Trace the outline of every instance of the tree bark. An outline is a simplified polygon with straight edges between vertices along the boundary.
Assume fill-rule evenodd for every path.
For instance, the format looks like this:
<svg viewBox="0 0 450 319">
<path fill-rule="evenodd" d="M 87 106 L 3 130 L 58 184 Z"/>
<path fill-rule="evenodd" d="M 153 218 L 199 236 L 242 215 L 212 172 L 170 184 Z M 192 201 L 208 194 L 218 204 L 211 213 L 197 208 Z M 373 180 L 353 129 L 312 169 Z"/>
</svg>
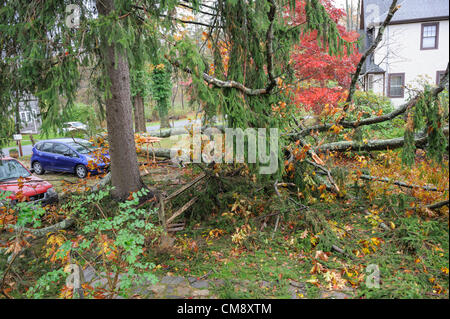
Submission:
<svg viewBox="0 0 450 319">
<path fill-rule="evenodd" d="M 404 143 L 404 137 L 399 137 L 401 138 L 396 138 L 384 140 L 370 140 L 365 143 L 358 142 L 354 141 L 343 141 L 330 143 L 321 145 L 315 148 L 316 152 L 337 151 L 341 152 L 350 151 L 377 151 L 391 149 L 395 149 L 403 147 Z M 423 132 L 422 132 L 415 135 L 414 141 L 416 146 L 419 147 L 426 145 L 428 140 L 428 136 Z M 444 134 L 448 135 L 449 130 L 448 126 L 443 128 Z"/>
<path fill-rule="evenodd" d="M 111 172 L 113 191 L 113 196 L 121 201 L 128 197 L 130 192 L 136 192 L 144 186 L 140 176 L 135 143 L 134 138 L 131 97 L 130 92 L 130 82 L 129 67 L 127 57 L 118 48 L 114 42 L 109 45 L 105 34 L 101 39 L 101 51 L 106 73 L 109 77 L 110 83 L 110 91 L 106 99 L 106 116 L 110 156 L 111 162 Z M 111 13 L 114 9 L 114 0 L 97 0 L 96 6 L 99 14 L 105 16 Z"/>
<path fill-rule="evenodd" d="M 171 127 L 170 125 L 169 118 L 167 114 L 164 115 L 160 114 L 160 127 L 161 129 L 165 128 L 169 128 Z"/>
<path fill-rule="evenodd" d="M 135 128 L 135 132 L 146 132 L 145 114 L 144 103 L 143 97 L 138 93 L 134 98 L 134 112 Z"/>
</svg>

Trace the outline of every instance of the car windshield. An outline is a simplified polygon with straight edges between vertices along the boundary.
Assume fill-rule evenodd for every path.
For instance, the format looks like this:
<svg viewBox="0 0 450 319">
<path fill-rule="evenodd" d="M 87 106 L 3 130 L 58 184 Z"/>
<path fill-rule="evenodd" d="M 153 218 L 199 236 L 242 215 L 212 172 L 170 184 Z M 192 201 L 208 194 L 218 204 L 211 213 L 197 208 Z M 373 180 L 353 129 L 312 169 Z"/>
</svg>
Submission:
<svg viewBox="0 0 450 319">
<path fill-rule="evenodd" d="M 22 166 L 18 161 L 14 160 L 0 160 L 0 181 L 13 180 L 17 179 L 21 177 L 28 177 L 31 175 L 29 171 Z"/>
<path fill-rule="evenodd" d="M 81 154 L 87 154 L 92 152 L 96 147 L 92 144 L 88 142 L 84 141 L 79 141 L 75 142 L 69 142 L 66 144 L 72 148 L 72 149 Z"/>
<path fill-rule="evenodd" d="M 72 126 L 76 127 L 80 127 L 84 125 L 83 124 L 79 122 L 76 122 L 72 123 Z"/>
</svg>

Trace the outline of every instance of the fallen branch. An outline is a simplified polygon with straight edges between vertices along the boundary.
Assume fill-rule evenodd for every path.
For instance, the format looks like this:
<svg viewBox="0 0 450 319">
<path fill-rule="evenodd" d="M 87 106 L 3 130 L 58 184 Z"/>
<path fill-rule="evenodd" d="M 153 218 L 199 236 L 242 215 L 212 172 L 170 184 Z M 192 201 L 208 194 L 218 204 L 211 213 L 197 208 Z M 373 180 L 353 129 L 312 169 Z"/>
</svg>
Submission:
<svg viewBox="0 0 450 319">
<path fill-rule="evenodd" d="M 104 187 L 111 182 L 111 178 L 112 178 L 111 172 L 107 173 L 98 183 L 93 186 L 91 190 L 92 192 L 96 192 L 103 188 Z"/>
<path fill-rule="evenodd" d="M 429 205 L 426 206 L 426 208 L 431 209 L 438 209 L 444 206 L 449 206 L 449 200 L 446 200 L 442 201 Z"/>
<path fill-rule="evenodd" d="M 24 232 L 28 232 L 32 234 L 34 236 L 39 238 L 44 236 L 50 233 L 69 228 L 71 226 L 74 224 L 75 220 L 69 217 L 62 221 L 50 226 L 42 228 L 37 229 L 20 227 L 16 225 L 14 228 L 17 232 L 17 230 L 21 230 Z"/>
<path fill-rule="evenodd" d="M 348 151 L 375 151 L 401 148 L 404 144 L 404 137 L 399 137 L 401 138 L 396 138 L 384 140 L 370 140 L 365 143 L 358 142 L 354 141 L 343 141 L 325 144 L 322 145 L 315 148 L 316 152 L 337 151 L 343 152 Z M 428 138 L 427 134 L 423 133 L 416 134 L 414 139 L 416 147 L 422 147 L 426 145 Z M 448 135 L 449 128 L 448 126 L 443 129 L 444 134 Z"/>
<path fill-rule="evenodd" d="M 277 214 L 277 218 L 276 221 L 272 235 L 272 239 L 273 239 L 277 230 L 280 218 L 280 214 Z M 278 180 L 276 180 L 273 186 L 274 186 L 275 192 L 280 200 L 281 200 L 281 196 L 278 189 L 277 184 L 278 186 Z"/>
<path fill-rule="evenodd" d="M 441 190 L 434 186 L 424 186 L 411 184 L 407 184 L 403 182 L 399 181 L 392 181 L 391 179 L 384 177 L 379 177 L 367 175 L 362 175 L 358 177 L 361 179 L 372 181 L 378 181 L 382 182 L 391 183 L 398 186 L 414 189 L 415 188 L 421 188 L 428 191 L 446 191 L 443 189 Z"/>
<path fill-rule="evenodd" d="M 204 173 L 199 174 L 194 180 L 187 184 L 182 187 L 167 197 L 163 199 L 166 203 L 167 202 L 174 198 L 188 189 L 196 184 L 204 178 L 206 177 L 206 174 Z"/>
<path fill-rule="evenodd" d="M 166 224 L 169 225 L 174 219 L 180 215 L 189 208 L 198 200 L 198 196 L 196 196 L 186 203 L 179 209 L 168 219 L 167 218 Z"/>
</svg>

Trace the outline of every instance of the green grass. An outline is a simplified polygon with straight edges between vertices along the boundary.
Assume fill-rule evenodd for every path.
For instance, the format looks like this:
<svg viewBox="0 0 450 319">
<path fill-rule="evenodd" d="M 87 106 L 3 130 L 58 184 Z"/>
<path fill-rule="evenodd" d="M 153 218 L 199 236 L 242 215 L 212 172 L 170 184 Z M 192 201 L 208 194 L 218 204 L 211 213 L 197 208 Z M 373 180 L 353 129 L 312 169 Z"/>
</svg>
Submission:
<svg viewBox="0 0 450 319">
<path fill-rule="evenodd" d="M 47 135 L 43 134 L 34 134 L 33 137 L 35 142 L 40 141 L 38 140 L 48 139 L 61 138 L 66 136 L 59 134 L 52 133 Z M 27 134 L 28 135 L 23 134 L 22 137 L 21 145 L 23 146 L 27 145 L 31 145 L 31 140 L 29 135 Z M 18 148 L 17 143 L 14 141 L 10 141 L 7 145 L 3 146 L 4 148 L 13 147 Z"/>
<path fill-rule="evenodd" d="M 347 255 L 340 254 L 327 247 L 328 243 L 319 236 L 319 241 L 315 247 L 311 245 L 309 237 L 301 240 L 301 235 L 307 228 L 303 216 L 293 212 L 288 213 L 279 229 L 272 240 L 273 221 L 263 232 L 257 231 L 260 225 L 251 223 L 256 232 L 240 247 L 231 241 L 231 237 L 236 226 L 220 217 L 215 216 L 201 223 L 202 229 L 197 229 L 194 222 L 184 231 L 177 233 L 178 245 L 182 247 L 187 238 L 196 242 L 199 248 L 197 252 L 188 249 L 186 244 L 181 253 L 171 253 L 151 252 L 148 256 L 156 265 L 163 265 L 156 271 L 160 276 L 170 272 L 176 275 L 200 277 L 211 271 L 209 279 L 225 279 L 226 285 L 211 288 L 219 298 L 289 298 L 289 280 L 306 283 L 306 298 L 320 298 L 327 284 L 323 273 L 314 275 L 319 279 L 320 288 L 306 281 L 314 276 L 310 273 L 316 252 L 321 249 L 329 254 L 329 260 L 320 262 L 325 269 L 342 273 L 342 277 L 347 280 L 347 288 L 351 288 L 352 277 L 345 275 L 345 269 L 357 269 L 359 275 L 363 274 L 364 278 L 354 284 L 355 298 L 448 298 L 449 277 L 443 270 L 449 267 L 449 237 L 448 221 L 444 219 L 427 221 L 416 215 L 410 217 L 400 216 L 401 209 L 394 206 L 380 210 L 380 216 L 386 224 L 394 223 L 395 229 L 387 231 L 372 225 L 361 211 L 361 205 L 368 207 L 385 204 L 387 199 L 379 198 L 370 203 L 363 201 L 358 201 L 351 204 L 335 203 L 320 203 L 311 207 L 308 214 L 314 214 L 315 210 L 320 211 L 327 220 L 336 222 L 339 227 L 351 226 L 347 236 L 338 238 L 335 244 L 346 251 Z M 381 288 L 368 288 L 364 279 L 369 275 L 365 269 L 370 264 L 379 266 L 381 277 Z M 206 240 L 204 235 L 213 228 L 220 228 L 226 231 L 225 235 L 217 239 Z M 363 240 L 369 241 L 373 238 L 377 238 L 382 242 L 367 253 L 363 253 Z M 272 284 L 269 289 L 259 286 L 260 281 L 266 281 Z M 439 293 L 439 287 L 446 289 L 446 293 Z M 292 229 L 287 224 L 294 225 Z"/>
</svg>

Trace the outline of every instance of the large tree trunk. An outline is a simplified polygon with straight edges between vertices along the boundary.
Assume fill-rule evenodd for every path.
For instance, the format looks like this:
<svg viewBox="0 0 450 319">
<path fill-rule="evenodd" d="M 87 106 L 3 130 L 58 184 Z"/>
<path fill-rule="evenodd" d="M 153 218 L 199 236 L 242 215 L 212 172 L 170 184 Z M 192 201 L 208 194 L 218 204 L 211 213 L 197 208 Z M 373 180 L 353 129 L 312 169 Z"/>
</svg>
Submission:
<svg viewBox="0 0 450 319">
<path fill-rule="evenodd" d="M 143 97 L 139 94 L 137 94 L 134 98 L 134 111 L 135 127 L 135 131 L 138 132 L 146 132 L 145 111 L 144 106 L 144 102 Z"/>
<path fill-rule="evenodd" d="M 116 46 L 113 41 L 110 45 L 107 43 L 106 34 L 101 39 L 102 49 L 102 56 L 106 69 L 106 73 L 109 77 L 111 83 L 110 92 L 106 100 L 106 116 L 109 145 L 110 149 L 112 184 L 114 188 L 113 192 L 113 196 L 121 200 L 125 199 L 130 195 L 128 193 L 137 191 L 144 186 L 140 177 L 133 128 L 132 108 L 130 92 L 130 84 L 129 67 L 127 58 Z M 100 15 L 108 15 L 114 8 L 114 0 L 97 0 L 97 8 Z"/>
</svg>

